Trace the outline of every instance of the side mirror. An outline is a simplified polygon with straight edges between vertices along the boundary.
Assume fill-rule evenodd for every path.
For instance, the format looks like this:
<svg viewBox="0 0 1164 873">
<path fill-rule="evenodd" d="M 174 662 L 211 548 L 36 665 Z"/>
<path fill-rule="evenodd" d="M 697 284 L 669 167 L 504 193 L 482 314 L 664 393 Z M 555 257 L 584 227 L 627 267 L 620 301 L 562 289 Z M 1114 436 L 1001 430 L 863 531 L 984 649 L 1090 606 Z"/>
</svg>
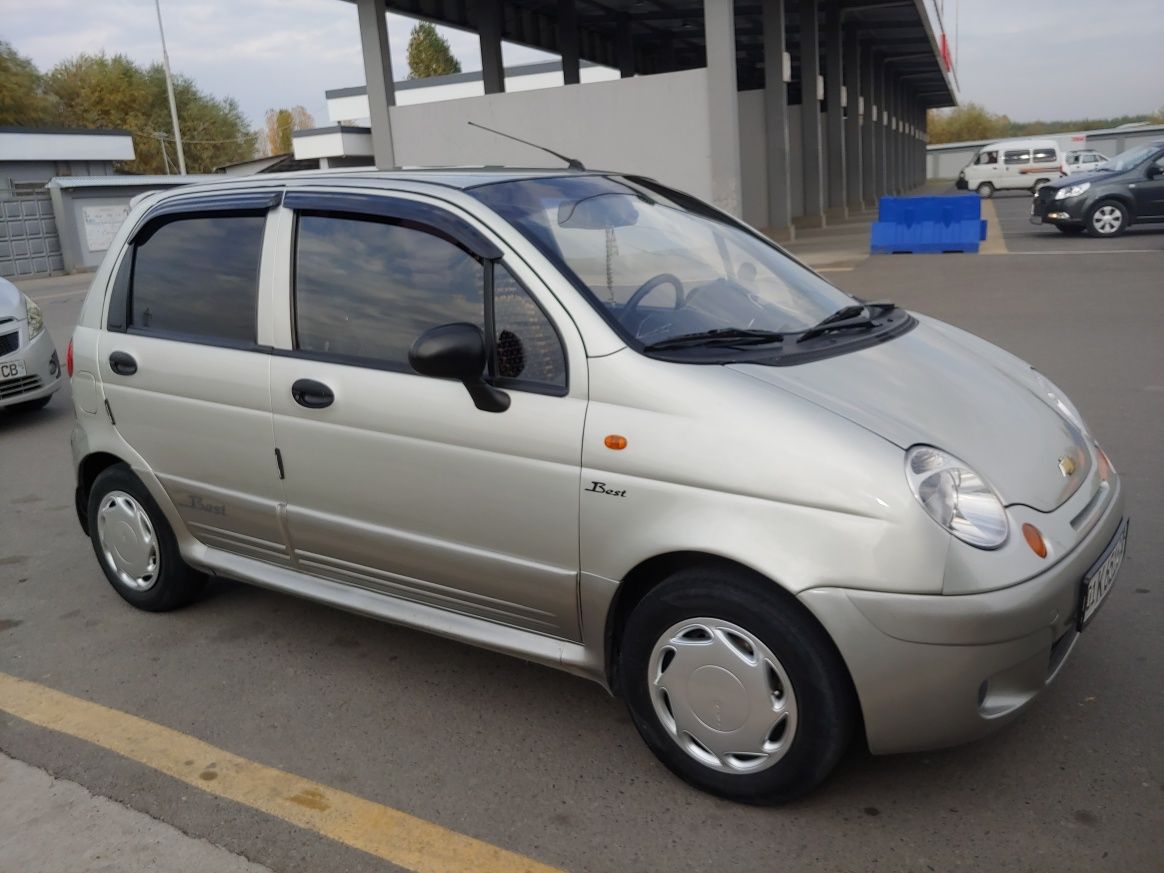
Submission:
<svg viewBox="0 0 1164 873">
<path fill-rule="evenodd" d="M 1164 167 L 1162 167 L 1156 163 L 1152 163 L 1147 169 L 1146 175 L 1148 179 L 1152 179 L 1156 178 L 1164 173 Z"/>
<path fill-rule="evenodd" d="M 468 323 L 450 323 L 433 328 L 425 332 L 414 342 L 409 352 L 409 363 L 418 374 L 438 378 L 460 380 L 465 386 L 478 409 L 490 412 L 502 412 L 510 407 L 510 395 L 485 382 L 483 377 L 487 355 L 484 337 L 479 327 Z"/>
</svg>

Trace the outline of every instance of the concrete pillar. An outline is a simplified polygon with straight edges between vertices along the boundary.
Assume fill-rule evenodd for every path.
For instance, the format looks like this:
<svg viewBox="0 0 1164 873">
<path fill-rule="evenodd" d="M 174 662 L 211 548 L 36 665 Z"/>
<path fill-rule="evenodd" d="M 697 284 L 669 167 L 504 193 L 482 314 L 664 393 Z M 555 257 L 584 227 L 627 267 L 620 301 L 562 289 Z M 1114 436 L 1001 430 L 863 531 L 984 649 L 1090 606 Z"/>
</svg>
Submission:
<svg viewBox="0 0 1164 873">
<path fill-rule="evenodd" d="M 842 94 L 843 78 L 843 48 L 841 18 L 841 6 L 839 0 L 832 0 L 828 6 L 825 32 L 826 98 L 828 136 L 827 161 L 828 184 L 827 189 L 828 208 L 827 215 L 833 220 L 844 220 L 847 216 L 847 178 L 845 168 L 847 160 Z"/>
<path fill-rule="evenodd" d="M 617 47 L 618 64 L 621 78 L 627 78 L 635 76 L 635 60 L 633 36 L 629 16 L 621 15 L 616 39 Z"/>
<path fill-rule="evenodd" d="M 786 45 L 785 0 L 764 0 L 762 12 L 765 80 L 765 103 L 768 204 L 768 233 L 776 239 L 787 240 L 794 238 L 791 213 L 787 85 L 783 75 L 783 55 Z"/>
<path fill-rule="evenodd" d="M 885 149 L 885 180 L 886 190 L 891 194 L 898 194 L 902 191 L 897 176 L 897 149 L 899 145 L 896 134 L 897 116 L 901 111 L 901 107 L 897 106 L 897 84 L 893 77 L 893 73 L 886 70 L 885 77 L 885 118 L 886 122 L 885 131 L 886 142 Z"/>
<path fill-rule="evenodd" d="M 710 161 L 713 204 L 736 217 L 741 216 L 741 172 L 738 107 L 734 4 L 720 0 L 703 0 L 708 86 L 709 95 L 708 124 L 710 135 Z"/>
<path fill-rule="evenodd" d="M 874 109 L 875 56 L 870 42 L 866 42 L 863 47 L 860 60 L 862 69 L 861 82 L 861 94 L 864 99 L 864 110 L 861 120 L 861 162 L 862 200 L 868 209 L 877 204 L 878 194 L 875 167 L 877 138 L 875 134 Z"/>
<path fill-rule="evenodd" d="M 476 4 L 478 19 L 478 27 L 484 89 L 486 94 L 501 93 L 505 92 L 505 77 L 501 43 L 503 24 L 503 13 L 502 0 L 479 0 Z"/>
<path fill-rule="evenodd" d="M 884 57 L 875 65 L 874 84 L 875 117 L 873 132 L 876 143 L 874 173 L 876 193 L 878 197 L 888 194 L 886 169 L 887 163 L 886 147 L 887 143 L 886 128 L 886 92 L 887 70 Z"/>
<path fill-rule="evenodd" d="M 845 150 L 846 192 L 848 209 L 858 211 L 864 209 L 863 196 L 862 173 L 863 157 L 861 135 L 860 101 L 861 85 L 860 46 L 857 27 L 853 25 L 845 30 L 844 39 L 843 77 L 847 98 L 847 104 L 844 128 Z"/>
<path fill-rule="evenodd" d="M 824 208 L 823 171 L 820 108 L 817 91 L 817 84 L 820 73 L 819 30 L 819 12 L 816 0 L 799 0 L 801 96 L 801 142 L 804 203 L 804 213 L 798 220 L 798 224 L 807 227 L 824 227 L 826 223 Z M 726 3 L 729 8 L 734 4 Z"/>
<path fill-rule="evenodd" d="M 575 0 L 558 0 L 558 45 L 562 60 L 563 84 L 578 84 L 580 80 L 580 57 Z"/>
<path fill-rule="evenodd" d="M 368 98 L 375 167 L 385 169 L 396 166 L 389 108 L 395 103 L 390 50 L 386 24 L 386 0 L 357 0 L 357 11 Z"/>
</svg>

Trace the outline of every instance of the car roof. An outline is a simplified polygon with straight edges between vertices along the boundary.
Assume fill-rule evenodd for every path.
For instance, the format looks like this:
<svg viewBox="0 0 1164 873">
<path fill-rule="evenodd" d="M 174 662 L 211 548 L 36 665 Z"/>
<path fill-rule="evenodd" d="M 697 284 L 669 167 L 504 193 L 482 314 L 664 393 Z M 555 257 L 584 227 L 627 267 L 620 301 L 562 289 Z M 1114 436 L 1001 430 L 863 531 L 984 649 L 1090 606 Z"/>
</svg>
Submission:
<svg viewBox="0 0 1164 873">
<path fill-rule="evenodd" d="M 570 176 L 591 176 L 614 175 L 607 171 L 577 170 L 566 168 L 522 168 L 479 166 L 475 167 L 425 167 L 382 170 L 374 168 L 354 168 L 263 174 L 240 176 L 223 175 L 221 180 L 204 180 L 163 192 L 161 199 L 173 194 L 214 193 L 258 187 L 269 188 L 273 183 L 281 187 L 312 187 L 320 185 L 354 185 L 359 187 L 392 189 L 395 183 L 404 182 L 431 185 L 462 190 L 500 182 Z"/>
</svg>

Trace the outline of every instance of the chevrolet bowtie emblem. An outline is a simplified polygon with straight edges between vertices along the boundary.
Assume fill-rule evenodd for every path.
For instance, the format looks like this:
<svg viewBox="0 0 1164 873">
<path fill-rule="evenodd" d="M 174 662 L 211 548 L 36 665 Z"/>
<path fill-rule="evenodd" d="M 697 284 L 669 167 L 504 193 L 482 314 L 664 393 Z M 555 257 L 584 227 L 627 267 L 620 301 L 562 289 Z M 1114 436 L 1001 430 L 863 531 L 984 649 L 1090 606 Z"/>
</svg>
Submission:
<svg viewBox="0 0 1164 873">
<path fill-rule="evenodd" d="M 1065 456 L 1058 459 L 1058 466 L 1063 476 L 1069 478 L 1077 471 L 1077 463 L 1071 457 Z"/>
</svg>

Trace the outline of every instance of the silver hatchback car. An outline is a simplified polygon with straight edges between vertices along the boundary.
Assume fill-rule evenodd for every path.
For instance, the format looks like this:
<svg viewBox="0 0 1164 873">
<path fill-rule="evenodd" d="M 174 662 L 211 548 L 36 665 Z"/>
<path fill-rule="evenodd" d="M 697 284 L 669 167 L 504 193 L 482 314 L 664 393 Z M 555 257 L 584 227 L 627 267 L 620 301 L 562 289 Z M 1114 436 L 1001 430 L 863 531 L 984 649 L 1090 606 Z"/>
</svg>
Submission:
<svg viewBox="0 0 1164 873">
<path fill-rule="evenodd" d="M 970 741 L 1013 719 L 1056 674 L 1115 580 L 1128 538 L 1119 477 L 1069 399 L 1033 367 L 970 334 L 883 302 L 863 302 L 836 289 L 751 228 L 700 201 L 645 178 L 599 172 L 490 170 L 316 173 L 222 181 L 152 195 L 134 207 L 95 277 L 71 344 L 77 512 L 108 581 L 131 605 L 170 610 L 194 600 L 208 575 L 230 577 L 487 647 L 587 677 L 622 695 L 645 742 L 672 771 L 702 789 L 752 803 L 787 801 L 820 783 L 857 732 L 875 754 L 925 749 Z"/>
</svg>

